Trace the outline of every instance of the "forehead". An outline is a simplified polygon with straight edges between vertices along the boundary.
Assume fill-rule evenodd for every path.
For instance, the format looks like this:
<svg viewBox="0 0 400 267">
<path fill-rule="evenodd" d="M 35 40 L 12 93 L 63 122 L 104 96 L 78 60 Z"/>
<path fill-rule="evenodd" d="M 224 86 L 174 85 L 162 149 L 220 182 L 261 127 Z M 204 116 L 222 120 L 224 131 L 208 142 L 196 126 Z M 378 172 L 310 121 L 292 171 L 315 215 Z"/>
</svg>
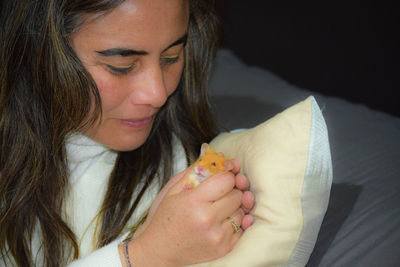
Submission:
<svg viewBox="0 0 400 267">
<path fill-rule="evenodd" d="M 88 15 L 85 20 L 82 26 L 76 33 L 71 36 L 73 38 L 78 37 L 88 42 L 94 42 L 105 48 L 112 46 L 131 45 L 135 45 L 135 48 L 146 48 L 141 46 L 146 46 L 153 44 L 169 43 L 186 33 L 188 25 L 189 15 L 189 5 L 188 0 L 127 0 L 112 10 L 104 14 L 98 15 Z"/>
</svg>

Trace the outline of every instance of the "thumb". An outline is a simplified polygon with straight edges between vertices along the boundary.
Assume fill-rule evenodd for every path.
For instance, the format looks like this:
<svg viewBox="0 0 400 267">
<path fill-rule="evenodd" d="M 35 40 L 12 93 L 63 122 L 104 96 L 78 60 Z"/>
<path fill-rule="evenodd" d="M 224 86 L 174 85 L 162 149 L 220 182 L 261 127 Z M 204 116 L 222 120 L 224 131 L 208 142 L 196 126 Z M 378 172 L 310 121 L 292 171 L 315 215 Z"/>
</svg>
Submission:
<svg viewBox="0 0 400 267">
<path fill-rule="evenodd" d="M 181 182 L 182 183 L 183 183 L 185 179 L 182 179 L 185 175 L 188 172 L 189 168 L 187 168 L 170 179 L 167 183 L 162 189 L 159 193 L 156 198 L 153 202 L 149 211 L 147 218 L 151 220 L 152 215 L 153 216 L 157 209 L 159 205 L 167 193 L 171 194 L 175 193 L 179 193 L 181 191 L 178 191 L 179 186 L 175 186 Z"/>
<path fill-rule="evenodd" d="M 180 193 L 184 188 L 188 178 L 187 177 L 194 167 L 194 165 L 192 165 L 189 167 L 183 172 L 178 175 L 180 175 L 180 179 L 172 185 L 168 191 L 168 195 L 171 195 Z"/>
</svg>

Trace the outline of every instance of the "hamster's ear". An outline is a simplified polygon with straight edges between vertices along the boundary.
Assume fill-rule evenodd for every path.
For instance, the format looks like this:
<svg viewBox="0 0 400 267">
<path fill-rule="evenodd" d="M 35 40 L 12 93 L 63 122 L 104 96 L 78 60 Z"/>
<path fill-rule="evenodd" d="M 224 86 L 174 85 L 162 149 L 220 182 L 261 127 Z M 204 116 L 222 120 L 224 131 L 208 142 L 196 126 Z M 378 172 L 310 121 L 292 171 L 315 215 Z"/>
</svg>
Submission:
<svg viewBox="0 0 400 267">
<path fill-rule="evenodd" d="M 203 143 L 201 147 L 200 156 L 201 156 L 205 155 L 207 151 L 209 148 L 208 144 L 207 143 Z"/>
</svg>

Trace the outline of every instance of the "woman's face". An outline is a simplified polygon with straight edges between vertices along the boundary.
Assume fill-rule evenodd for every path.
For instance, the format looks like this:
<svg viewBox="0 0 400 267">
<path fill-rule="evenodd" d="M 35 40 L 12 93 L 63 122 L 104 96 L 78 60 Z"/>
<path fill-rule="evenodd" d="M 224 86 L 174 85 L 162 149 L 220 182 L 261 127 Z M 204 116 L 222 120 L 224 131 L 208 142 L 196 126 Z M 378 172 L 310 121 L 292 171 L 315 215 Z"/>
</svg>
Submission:
<svg viewBox="0 0 400 267">
<path fill-rule="evenodd" d="M 188 28 L 189 12 L 188 0 L 127 0 L 110 12 L 99 16 L 89 16 L 81 28 L 71 36 L 72 47 L 93 78 L 99 90 L 102 104 L 102 115 L 91 128 L 85 130 L 85 134 L 94 140 L 118 151 L 126 151 L 135 149 L 142 145 L 149 135 L 156 114 L 165 103 L 167 99 L 175 90 L 179 82 L 183 68 L 183 50 Z"/>
</svg>

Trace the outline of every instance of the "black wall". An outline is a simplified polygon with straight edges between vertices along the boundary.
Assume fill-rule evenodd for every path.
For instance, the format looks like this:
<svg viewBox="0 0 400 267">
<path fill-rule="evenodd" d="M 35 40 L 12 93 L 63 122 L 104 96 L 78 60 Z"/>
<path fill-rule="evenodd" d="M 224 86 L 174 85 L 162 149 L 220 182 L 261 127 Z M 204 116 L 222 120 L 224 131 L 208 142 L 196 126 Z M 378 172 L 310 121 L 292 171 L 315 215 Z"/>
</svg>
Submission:
<svg viewBox="0 0 400 267">
<path fill-rule="evenodd" d="M 248 64 L 261 66 L 275 73 L 295 85 L 328 95 L 338 96 L 354 102 L 363 103 L 373 108 L 400 116 L 399 97 L 399 88 L 400 67 L 398 54 L 400 30 L 398 26 L 400 11 L 392 2 L 376 1 L 374 3 L 349 1 L 301 1 L 295 0 L 261 1 L 217 0 L 217 8 L 222 24 L 222 46 L 232 49 L 238 57 Z"/>
</svg>

